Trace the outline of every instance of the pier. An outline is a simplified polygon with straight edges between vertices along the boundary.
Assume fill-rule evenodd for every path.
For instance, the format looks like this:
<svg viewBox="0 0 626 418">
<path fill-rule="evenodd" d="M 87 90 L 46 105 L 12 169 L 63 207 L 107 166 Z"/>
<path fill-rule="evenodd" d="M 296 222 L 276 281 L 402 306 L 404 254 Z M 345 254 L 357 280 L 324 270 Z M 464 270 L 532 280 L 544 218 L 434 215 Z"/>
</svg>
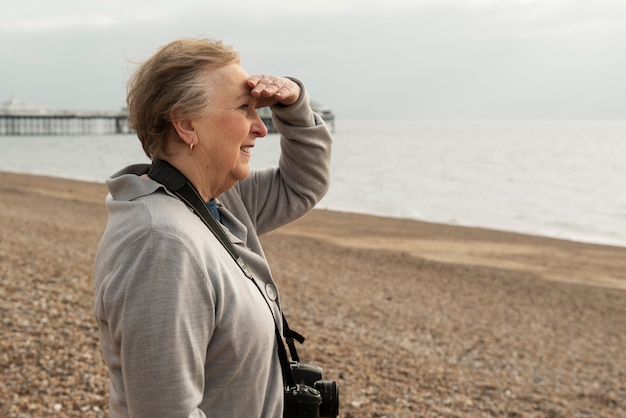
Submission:
<svg viewBox="0 0 626 418">
<path fill-rule="evenodd" d="M 18 136 L 77 135 L 116 134 L 129 133 L 128 124 L 128 115 L 124 112 L 60 112 L 38 113 L 16 113 L 4 112 L 0 111 L 0 136 Z"/>
<path fill-rule="evenodd" d="M 56 111 L 45 108 L 27 107 L 13 100 L 0 105 L 0 136 L 58 136 L 127 134 L 132 133 L 128 126 L 128 115 L 125 109 L 118 111 Z M 271 117 L 271 112 L 269 108 L 258 109 L 259 116 L 267 127 L 269 133 L 277 133 Z M 329 110 L 320 108 L 316 105 L 312 104 L 313 109 L 324 119 L 330 129 L 334 131 L 334 114 Z"/>
</svg>

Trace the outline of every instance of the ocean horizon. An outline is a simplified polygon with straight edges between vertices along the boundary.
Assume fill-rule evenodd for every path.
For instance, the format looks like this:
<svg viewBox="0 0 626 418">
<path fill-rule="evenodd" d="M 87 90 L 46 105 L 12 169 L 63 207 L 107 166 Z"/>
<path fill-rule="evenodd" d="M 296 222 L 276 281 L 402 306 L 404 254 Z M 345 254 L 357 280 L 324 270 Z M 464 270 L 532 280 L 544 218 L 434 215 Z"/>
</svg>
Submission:
<svg viewBox="0 0 626 418">
<path fill-rule="evenodd" d="M 334 135 L 331 189 L 317 208 L 515 232 L 591 243 L 626 246 L 626 170 L 623 159 L 626 154 L 626 121 L 617 120 L 601 121 L 345 121 L 338 118 Z M 128 164 L 148 162 L 135 135 L 125 135 L 1 137 L 0 170 L 100 182 Z M 252 152 L 251 167 L 260 168 L 276 165 L 280 150 L 277 134 L 271 134 L 258 140 Z"/>
</svg>

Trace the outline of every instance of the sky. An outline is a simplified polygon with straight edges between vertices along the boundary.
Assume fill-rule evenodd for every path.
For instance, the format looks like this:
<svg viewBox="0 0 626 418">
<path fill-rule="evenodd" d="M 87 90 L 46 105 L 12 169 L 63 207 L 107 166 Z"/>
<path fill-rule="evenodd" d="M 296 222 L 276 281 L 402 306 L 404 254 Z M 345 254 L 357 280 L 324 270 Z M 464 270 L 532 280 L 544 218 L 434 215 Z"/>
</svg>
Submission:
<svg viewBox="0 0 626 418">
<path fill-rule="evenodd" d="M 232 45 L 242 54 L 242 66 L 250 74 L 290 75 L 303 80 L 313 100 L 333 110 L 338 119 L 468 120 L 519 119 L 626 119 L 626 0 L 308 0 L 208 0 L 22 0 L 5 2 L 0 18 L 0 103 L 10 100 L 57 109 L 86 110 L 117 110 L 125 105 L 126 82 L 136 65 L 169 41 L 185 37 L 210 37 Z"/>
</svg>

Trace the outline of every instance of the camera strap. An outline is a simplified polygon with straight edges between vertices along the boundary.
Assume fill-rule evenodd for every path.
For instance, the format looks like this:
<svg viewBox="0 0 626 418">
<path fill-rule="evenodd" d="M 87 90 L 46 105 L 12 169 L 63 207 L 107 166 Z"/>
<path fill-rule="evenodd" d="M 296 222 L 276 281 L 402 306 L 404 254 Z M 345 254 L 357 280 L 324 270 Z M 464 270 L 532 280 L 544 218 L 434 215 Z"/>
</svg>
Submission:
<svg viewBox="0 0 626 418">
<path fill-rule="evenodd" d="M 266 302 L 274 318 L 275 330 L 277 340 L 278 353 L 285 382 L 291 389 L 297 385 L 292 372 L 288 355 L 272 309 L 247 267 L 241 256 L 237 252 L 219 223 L 210 212 L 206 204 L 195 188 L 182 173 L 166 161 L 154 159 L 148 172 L 149 177 L 162 184 L 171 192 L 180 198 L 203 222 L 223 246 L 240 268 L 246 277 L 253 282 Z M 299 359 L 294 341 L 304 343 L 304 337 L 298 333 L 290 329 L 284 315 L 280 309 L 283 326 L 283 332 L 292 360 L 297 362 Z"/>
</svg>

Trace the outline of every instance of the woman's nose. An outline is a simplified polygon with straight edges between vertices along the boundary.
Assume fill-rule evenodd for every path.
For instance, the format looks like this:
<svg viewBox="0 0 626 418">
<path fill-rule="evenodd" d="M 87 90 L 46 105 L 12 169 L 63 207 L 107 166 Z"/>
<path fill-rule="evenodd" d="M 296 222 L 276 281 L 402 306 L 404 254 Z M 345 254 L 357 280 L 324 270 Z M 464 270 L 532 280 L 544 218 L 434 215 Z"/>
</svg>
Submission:
<svg viewBox="0 0 626 418">
<path fill-rule="evenodd" d="M 260 116 L 255 112 L 256 116 L 254 121 L 251 127 L 251 131 L 257 138 L 261 137 L 265 137 L 268 133 L 268 130 L 266 126 L 263 122 Z"/>
</svg>

